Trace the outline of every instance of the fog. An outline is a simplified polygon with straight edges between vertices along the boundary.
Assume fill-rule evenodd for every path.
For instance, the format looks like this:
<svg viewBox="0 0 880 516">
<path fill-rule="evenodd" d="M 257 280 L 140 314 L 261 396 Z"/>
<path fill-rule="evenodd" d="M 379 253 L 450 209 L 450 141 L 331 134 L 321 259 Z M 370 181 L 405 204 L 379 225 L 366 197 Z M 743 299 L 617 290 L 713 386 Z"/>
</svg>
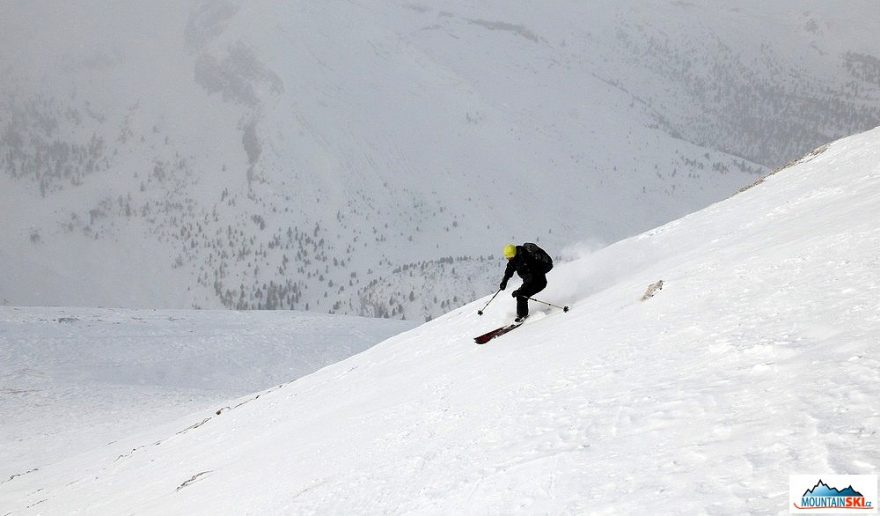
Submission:
<svg viewBox="0 0 880 516">
<path fill-rule="evenodd" d="M 0 283 L 0 303 L 175 308 L 289 308 L 384 317 L 431 318 L 497 285 L 498 253 L 506 242 L 538 241 L 559 258 L 636 234 L 725 198 L 769 172 L 827 142 L 880 124 L 880 27 L 875 2 L 635 2 L 522 1 L 422 3 L 370 0 L 362 2 L 178 1 L 7 1 L 0 4 Z"/>
</svg>

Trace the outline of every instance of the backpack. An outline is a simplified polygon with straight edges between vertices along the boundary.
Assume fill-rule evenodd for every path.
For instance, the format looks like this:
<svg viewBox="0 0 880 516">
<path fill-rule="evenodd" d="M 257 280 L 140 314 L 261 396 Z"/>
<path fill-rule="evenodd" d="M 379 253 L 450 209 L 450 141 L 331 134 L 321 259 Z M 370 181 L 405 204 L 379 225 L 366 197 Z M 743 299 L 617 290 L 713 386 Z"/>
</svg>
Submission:
<svg viewBox="0 0 880 516">
<path fill-rule="evenodd" d="M 545 274 L 549 272 L 553 267 L 553 263 L 552 259 L 544 250 L 534 243 L 525 243 L 521 246 L 526 252 L 530 258 L 532 263 L 536 264 L 537 268 Z"/>
</svg>

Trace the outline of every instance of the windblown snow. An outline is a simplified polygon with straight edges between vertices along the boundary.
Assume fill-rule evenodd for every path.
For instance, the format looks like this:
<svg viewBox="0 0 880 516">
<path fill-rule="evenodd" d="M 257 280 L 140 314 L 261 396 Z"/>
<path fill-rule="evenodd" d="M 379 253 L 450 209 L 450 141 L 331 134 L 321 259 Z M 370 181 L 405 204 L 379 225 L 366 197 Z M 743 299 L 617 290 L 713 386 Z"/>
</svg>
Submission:
<svg viewBox="0 0 880 516">
<path fill-rule="evenodd" d="M 6 514 L 433 513 L 598 513 L 731 514 L 787 512 L 787 475 L 805 472 L 876 473 L 880 460 L 880 357 L 876 348 L 880 332 L 880 128 L 830 144 L 735 196 L 686 217 L 556 268 L 541 299 L 570 304 L 570 313 L 541 309 L 521 328 L 484 346 L 473 345 L 472 337 L 511 319 L 513 300 L 499 296 L 481 318 L 475 313 L 489 298 L 483 298 L 316 373 L 228 404 L 229 410 L 201 412 L 0 483 L 0 504 Z M 645 290 L 662 279 L 664 285 L 643 301 Z"/>
</svg>

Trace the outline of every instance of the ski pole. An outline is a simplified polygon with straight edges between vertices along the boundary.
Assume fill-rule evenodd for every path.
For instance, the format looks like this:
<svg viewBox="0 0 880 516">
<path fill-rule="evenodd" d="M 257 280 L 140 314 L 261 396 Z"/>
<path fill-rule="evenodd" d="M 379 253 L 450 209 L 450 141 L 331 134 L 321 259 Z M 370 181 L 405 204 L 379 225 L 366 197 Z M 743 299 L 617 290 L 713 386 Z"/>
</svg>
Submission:
<svg viewBox="0 0 880 516">
<path fill-rule="evenodd" d="M 527 297 L 526 299 L 547 305 L 555 308 L 559 308 L 563 310 L 563 312 L 568 312 L 570 307 L 566 306 L 560 306 L 530 297 Z"/>
<path fill-rule="evenodd" d="M 501 289 L 499 289 L 481 310 L 478 310 L 478 315 L 483 315 L 483 312 L 494 299 L 501 291 Z"/>
</svg>

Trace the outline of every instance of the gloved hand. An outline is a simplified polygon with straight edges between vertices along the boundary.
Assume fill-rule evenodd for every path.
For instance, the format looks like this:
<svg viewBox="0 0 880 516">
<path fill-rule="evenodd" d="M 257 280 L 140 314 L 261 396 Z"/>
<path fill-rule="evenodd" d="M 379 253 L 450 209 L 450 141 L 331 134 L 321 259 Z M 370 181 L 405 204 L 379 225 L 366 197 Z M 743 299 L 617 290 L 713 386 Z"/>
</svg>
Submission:
<svg viewBox="0 0 880 516">
<path fill-rule="evenodd" d="M 505 290 L 507 285 L 507 280 L 503 280 L 500 285 L 500 290 Z"/>
<path fill-rule="evenodd" d="M 519 289 L 515 290 L 511 293 L 512 298 L 513 296 L 514 298 L 519 297 L 520 293 Z"/>
</svg>

